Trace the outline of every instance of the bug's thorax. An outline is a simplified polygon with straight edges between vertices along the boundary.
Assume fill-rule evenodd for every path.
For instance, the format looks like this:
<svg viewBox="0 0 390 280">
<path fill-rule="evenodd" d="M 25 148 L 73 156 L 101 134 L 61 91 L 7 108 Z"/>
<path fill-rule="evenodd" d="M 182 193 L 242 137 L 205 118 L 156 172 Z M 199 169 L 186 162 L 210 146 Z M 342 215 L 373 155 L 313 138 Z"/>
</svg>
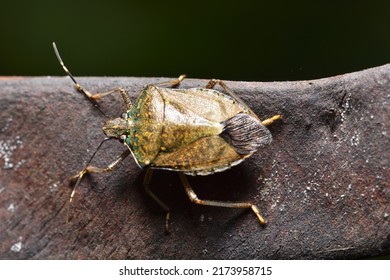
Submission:
<svg viewBox="0 0 390 280">
<path fill-rule="evenodd" d="M 119 138 L 123 135 L 128 135 L 132 129 L 133 125 L 133 121 L 129 118 L 115 118 L 107 120 L 103 126 L 103 131 L 108 137 L 113 138 Z"/>
</svg>

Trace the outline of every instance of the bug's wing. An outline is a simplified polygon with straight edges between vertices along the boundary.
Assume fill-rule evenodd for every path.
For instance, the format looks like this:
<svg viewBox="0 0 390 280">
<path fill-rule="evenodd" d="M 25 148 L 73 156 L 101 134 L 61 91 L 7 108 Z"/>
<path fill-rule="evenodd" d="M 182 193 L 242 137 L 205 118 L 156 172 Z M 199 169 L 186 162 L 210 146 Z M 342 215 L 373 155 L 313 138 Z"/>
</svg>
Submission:
<svg viewBox="0 0 390 280">
<path fill-rule="evenodd" d="M 174 151 L 166 153 L 161 152 L 153 161 L 151 165 L 156 168 L 187 172 L 195 171 L 205 175 L 211 173 L 221 171 L 239 163 L 249 155 L 241 155 L 237 153 L 233 147 L 226 143 L 224 139 L 219 136 L 211 136 L 198 139 L 192 143 Z"/>
<path fill-rule="evenodd" d="M 250 154 L 258 150 L 259 148 L 269 144 L 273 140 L 270 131 L 257 119 L 247 114 L 243 113 L 240 113 L 235 116 L 221 123 L 224 125 L 223 131 L 221 137 L 225 139 L 227 143 L 234 147 L 237 152 L 242 155 Z"/>
<path fill-rule="evenodd" d="M 176 104 L 177 107 L 185 109 L 186 111 L 190 111 L 194 114 L 199 116 L 212 122 L 221 122 L 236 115 L 241 112 L 245 112 L 247 110 L 241 104 L 231 97 L 215 90 L 199 88 L 181 89 L 158 89 L 166 104 L 167 103 Z"/>
</svg>

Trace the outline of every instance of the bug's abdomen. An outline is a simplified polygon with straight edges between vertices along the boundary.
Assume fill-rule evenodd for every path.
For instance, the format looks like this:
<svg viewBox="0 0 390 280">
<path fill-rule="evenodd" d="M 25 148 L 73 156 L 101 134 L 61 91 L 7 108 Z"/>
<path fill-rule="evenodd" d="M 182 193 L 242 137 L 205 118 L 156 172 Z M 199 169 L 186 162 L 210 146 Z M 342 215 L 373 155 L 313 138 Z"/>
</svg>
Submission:
<svg viewBox="0 0 390 280">
<path fill-rule="evenodd" d="M 249 155 L 240 155 L 235 151 L 233 147 L 227 144 L 224 139 L 219 136 L 210 136 L 201 138 L 172 152 L 160 152 L 151 165 L 155 167 L 155 168 L 179 171 L 192 175 L 206 175 L 225 170 L 239 163 Z"/>
<path fill-rule="evenodd" d="M 234 119 L 223 122 L 217 122 L 209 121 L 199 116 L 187 108 L 178 106 L 173 103 L 166 103 L 164 119 L 161 135 L 161 150 L 151 164 L 156 168 L 180 171 L 193 175 L 198 174 L 205 175 L 225 170 L 239 163 L 245 158 L 251 155 L 253 151 L 241 155 L 234 146 L 226 141 L 225 135 L 231 137 L 232 141 L 228 138 L 230 142 L 236 143 L 243 139 L 238 136 L 242 133 L 246 133 L 248 129 L 241 130 L 236 126 L 244 123 Z M 251 116 L 251 120 L 255 120 Z"/>
<path fill-rule="evenodd" d="M 205 135 L 201 137 L 190 137 L 185 141 L 189 142 L 184 145 L 176 145 L 174 149 L 161 151 L 153 161 L 152 167 L 180 171 L 192 175 L 205 175 L 225 170 L 240 163 L 241 161 L 250 156 L 260 148 L 268 144 L 272 141 L 271 135 L 267 128 L 256 118 L 244 113 L 241 113 L 223 122 L 219 123 L 218 129 L 197 127 L 200 133 L 206 134 L 208 130 L 210 135 Z M 195 136 L 194 127 L 188 131 L 188 136 Z M 174 130 L 172 124 L 168 130 L 180 133 L 180 130 Z M 170 135 L 180 143 L 180 138 Z"/>
</svg>

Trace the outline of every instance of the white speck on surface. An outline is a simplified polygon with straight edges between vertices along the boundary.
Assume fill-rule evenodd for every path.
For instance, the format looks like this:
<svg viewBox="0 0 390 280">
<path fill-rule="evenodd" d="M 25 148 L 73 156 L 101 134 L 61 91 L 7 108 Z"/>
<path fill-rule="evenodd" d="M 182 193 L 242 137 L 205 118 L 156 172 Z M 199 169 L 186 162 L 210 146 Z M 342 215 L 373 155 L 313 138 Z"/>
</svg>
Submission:
<svg viewBox="0 0 390 280">
<path fill-rule="evenodd" d="M 15 210 L 16 208 L 14 203 L 13 203 L 9 204 L 9 206 L 7 208 L 8 211 L 11 212 L 15 212 Z"/>
<path fill-rule="evenodd" d="M 5 187 L 1 187 L 0 189 L 0 193 L 2 193 L 5 189 Z"/>
<path fill-rule="evenodd" d="M 2 132 L 6 132 L 8 129 L 13 120 L 12 117 L 9 117 L 6 121 L 4 126 L 2 127 L 0 131 Z"/>
<path fill-rule="evenodd" d="M 19 241 L 13 244 L 10 249 L 12 252 L 16 252 L 17 253 L 21 251 L 23 245 L 22 242 L 22 237 L 19 237 Z"/>
<path fill-rule="evenodd" d="M 386 218 L 390 217 L 389 216 L 389 213 L 385 212 L 387 213 L 384 213 L 383 217 Z"/>
<path fill-rule="evenodd" d="M 49 185 L 49 189 L 51 193 L 56 193 L 58 189 L 58 186 L 60 182 L 58 181 L 54 182 L 53 184 Z"/>
<path fill-rule="evenodd" d="M 16 164 L 14 168 L 15 168 L 15 170 L 19 169 L 21 165 L 22 165 L 28 160 L 24 159 L 22 160 L 17 163 Z"/>
<path fill-rule="evenodd" d="M 354 146 L 358 146 L 360 141 L 359 135 L 355 134 L 355 135 L 351 137 L 351 145 Z"/>
<path fill-rule="evenodd" d="M 200 219 L 201 222 L 205 221 L 204 220 L 204 216 L 205 215 L 201 214 Z"/>
<path fill-rule="evenodd" d="M 23 148 L 23 143 L 21 139 L 20 141 L 20 136 L 17 136 L 15 139 L 11 140 L 0 140 L 0 158 L 4 159 L 3 169 L 11 169 L 14 167 L 14 163 L 13 165 L 12 160 L 13 152 L 18 148 Z"/>
</svg>

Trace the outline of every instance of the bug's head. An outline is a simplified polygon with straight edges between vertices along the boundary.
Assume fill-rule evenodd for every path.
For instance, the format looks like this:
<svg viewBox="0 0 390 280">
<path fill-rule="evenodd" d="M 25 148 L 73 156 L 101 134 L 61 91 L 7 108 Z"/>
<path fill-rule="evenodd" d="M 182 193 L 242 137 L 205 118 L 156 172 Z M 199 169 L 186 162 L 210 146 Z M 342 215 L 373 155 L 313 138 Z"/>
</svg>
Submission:
<svg viewBox="0 0 390 280">
<path fill-rule="evenodd" d="M 122 142 L 125 142 L 124 141 L 129 134 L 132 128 L 133 124 L 130 118 L 128 118 L 126 113 L 125 113 L 120 117 L 107 120 L 103 126 L 103 132 L 110 138 L 114 138 L 118 139 Z"/>
</svg>

